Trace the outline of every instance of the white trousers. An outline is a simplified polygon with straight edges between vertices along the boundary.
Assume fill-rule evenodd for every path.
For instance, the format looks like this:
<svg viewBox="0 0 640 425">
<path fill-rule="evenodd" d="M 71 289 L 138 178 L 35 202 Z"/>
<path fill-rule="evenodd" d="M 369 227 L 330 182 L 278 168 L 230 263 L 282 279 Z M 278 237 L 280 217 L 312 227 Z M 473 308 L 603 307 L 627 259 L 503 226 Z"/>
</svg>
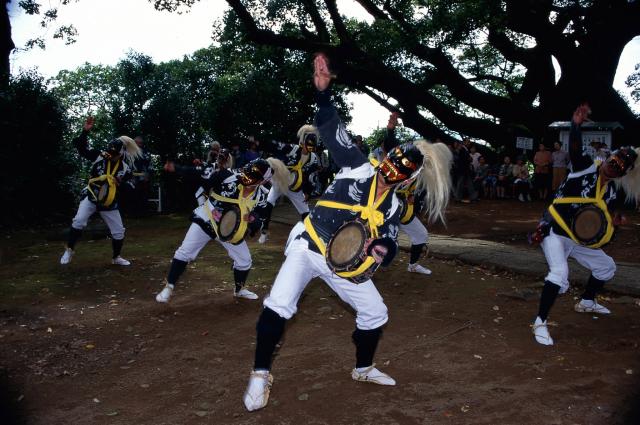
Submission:
<svg viewBox="0 0 640 425">
<path fill-rule="evenodd" d="M 309 249 L 307 240 L 301 239 L 290 240 L 290 242 L 286 250 L 286 259 L 279 271 L 269 295 L 264 300 L 264 306 L 272 310 L 282 317 L 288 320 L 297 312 L 297 304 L 302 293 L 308 284 L 313 278 L 320 277 L 342 300 L 350 305 L 356 312 L 356 327 L 363 330 L 375 329 L 385 324 L 388 320 L 388 310 L 374 284 L 371 279 L 358 285 L 337 276 L 329 269 L 323 256 Z M 298 223 L 292 232 L 301 230 L 302 223 Z"/>
<path fill-rule="evenodd" d="M 411 241 L 411 244 L 414 245 L 426 244 L 428 242 L 429 236 L 428 232 L 426 228 L 419 218 L 414 216 L 410 222 L 406 224 L 400 224 L 399 229 L 408 235 Z"/>
<path fill-rule="evenodd" d="M 200 251 L 205 247 L 208 242 L 212 240 L 211 237 L 204 232 L 199 225 L 192 223 L 181 245 L 174 254 L 174 258 L 181 261 L 190 262 L 196 259 Z M 242 271 L 251 269 L 252 263 L 252 258 L 247 243 L 243 240 L 240 244 L 236 245 L 227 242 L 223 242 L 216 239 L 226 250 L 230 258 L 234 261 L 233 268 Z"/>
<path fill-rule="evenodd" d="M 283 194 L 288 197 L 298 212 L 299 214 L 308 213 L 309 209 L 308 205 L 305 201 L 305 197 L 303 191 L 294 192 L 288 189 L 283 192 L 278 189 L 276 185 L 272 185 L 268 195 L 267 200 L 270 204 L 275 206 L 276 202 Z"/>
<path fill-rule="evenodd" d="M 114 240 L 119 240 L 124 239 L 125 234 L 125 230 L 119 210 L 115 209 L 116 210 L 104 211 L 99 211 L 100 216 L 107 225 Z M 97 211 L 97 206 L 85 197 L 80 203 L 76 214 L 72 221 L 72 226 L 74 229 L 81 230 L 87 226 L 89 218 Z"/>
<path fill-rule="evenodd" d="M 560 293 L 565 293 L 569 287 L 568 275 L 569 277 L 568 257 L 572 257 L 581 265 L 590 270 L 592 274 L 595 278 L 603 281 L 607 281 L 613 278 L 616 270 L 616 266 L 612 258 L 606 254 L 602 249 L 596 249 L 590 248 L 577 244 L 568 237 L 556 235 L 551 229 L 551 233 L 543 239 L 541 246 L 549 266 L 549 272 L 545 279 L 554 284 L 560 286 Z"/>
</svg>

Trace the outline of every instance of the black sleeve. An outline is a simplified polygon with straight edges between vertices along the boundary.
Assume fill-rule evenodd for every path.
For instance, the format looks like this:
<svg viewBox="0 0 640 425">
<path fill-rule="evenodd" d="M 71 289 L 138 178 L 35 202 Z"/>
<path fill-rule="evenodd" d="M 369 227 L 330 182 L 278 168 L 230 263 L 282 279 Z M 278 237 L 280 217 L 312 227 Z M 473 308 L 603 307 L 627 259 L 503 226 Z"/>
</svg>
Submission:
<svg viewBox="0 0 640 425">
<path fill-rule="evenodd" d="M 329 89 L 316 94 L 318 109 L 315 119 L 315 124 L 318 129 L 320 136 L 339 168 L 346 167 L 356 168 L 368 162 L 368 159 L 352 141 L 338 115 L 337 111 L 331 102 L 330 97 L 331 95 Z"/>
<path fill-rule="evenodd" d="M 582 138 L 580 126 L 573 122 L 571 122 L 571 127 L 569 137 L 569 155 L 572 167 L 572 172 L 579 172 L 593 165 L 593 159 L 584 153 L 582 145 Z"/>
<path fill-rule="evenodd" d="M 77 150 L 80 156 L 90 161 L 94 161 L 97 159 L 101 152 L 97 150 L 89 148 L 87 139 L 88 133 L 87 131 L 83 130 L 80 135 L 73 140 L 73 143 Z"/>
<path fill-rule="evenodd" d="M 389 152 L 393 149 L 399 144 L 395 136 L 395 127 L 390 129 L 388 127 L 386 130 L 385 137 L 383 141 L 383 147 L 385 154 Z"/>
</svg>

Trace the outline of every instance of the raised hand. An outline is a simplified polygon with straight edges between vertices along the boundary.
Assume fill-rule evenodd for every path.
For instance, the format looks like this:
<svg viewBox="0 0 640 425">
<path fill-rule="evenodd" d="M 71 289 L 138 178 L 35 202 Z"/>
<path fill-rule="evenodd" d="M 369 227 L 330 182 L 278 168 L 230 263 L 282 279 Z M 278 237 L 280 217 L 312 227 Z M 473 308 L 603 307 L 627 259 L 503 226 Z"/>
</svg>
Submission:
<svg viewBox="0 0 640 425">
<path fill-rule="evenodd" d="M 322 91 L 326 90 L 330 83 L 332 78 L 336 77 L 330 73 L 329 66 L 329 61 L 327 57 L 322 53 L 316 53 L 314 60 L 314 70 L 313 81 L 315 86 L 318 91 Z"/>
<path fill-rule="evenodd" d="M 92 116 L 88 116 L 83 126 L 83 130 L 87 132 L 91 130 L 94 124 L 95 120 L 96 119 Z"/>
<path fill-rule="evenodd" d="M 399 113 L 397 112 L 393 112 L 390 116 L 388 121 L 387 128 L 392 129 L 394 129 L 397 125 Z"/>
<path fill-rule="evenodd" d="M 167 161 L 164 165 L 164 171 L 172 173 L 175 172 L 175 164 L 171 161 Z"/>
<path fill-rule="evenodd" d="M 579 105 L 573 114 L 572 121 L 577 124 L 580 125 L 585 121 L 587 121 L 589 116 L 591 112 L 591 110 L 588 104 L 586 103 L 582 103 L 584 104 Z"/>
</svg>

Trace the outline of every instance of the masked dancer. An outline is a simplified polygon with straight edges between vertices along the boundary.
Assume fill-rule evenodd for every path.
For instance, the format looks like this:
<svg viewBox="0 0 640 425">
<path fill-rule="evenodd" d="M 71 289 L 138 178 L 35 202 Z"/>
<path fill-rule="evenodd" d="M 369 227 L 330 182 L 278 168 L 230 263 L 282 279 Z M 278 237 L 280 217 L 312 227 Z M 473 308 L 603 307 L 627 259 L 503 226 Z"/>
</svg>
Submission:
<svg viewBox="0 0 640 425">
<path fill-rule="evenodd" d="M 309 211 L 306 199 L 313 189 L 309 179 L 311 173 L 320 168 L 320 162 L 316 153 L 319 143 L 317 129 L 311 125 L 304 125 L 297 131 L 298 144 L 294 145 L 272 141 L 267 143 L 264 148 L 279 157 L 284 158 L 284 162 L 290 173 L 290 184 L 286 189 L 282 190 L 276 187 L 272 187 L 268 195 L 267 216 L 258 243 L 265 243 L 268 239 L 268 228 L 272 211 L 278 199 L 283 195 L 288 197 L 303 220 Z"/>
<path fill-rule="evenodd" d="M 266 406 L 274 376 L 270 374 L 272 355 L 283 334 L 286 322 L 296 313 L 298 300 L 311 279 L 319 277 L 344 301 L 356 311 L 356 328 L 352 336 L 356 349 L 356 363 L 351 375 L 354 380 L 385 385 L 395 385 L 394 379 L 376 368 L 373 359 L 383 327 L 388 320 L 387 309 L 371 278 L 380 264 L 388 264 L 395 255 L 400 213 L 398 202 L 393 190 L 397 184 L 415 178 L 420 180 L 419 186 L 428 185 L 427 205 L 432 216 L 441 216 L 448 201 L 450 187 L 448 173 L 451 156 L 446 146 L 438 147 L 424 141 L 397 146 L 378 167 L 374 167 L 349 137 L 330 99 L 329 83 L 331 79 L 326 56 L 317 54 L 314 61 L 314 83 L 316 87 L 318 110 L 314 121 L 320 135 L 341 170 L 307 217 L 292 230 L 285 251 L 286 258 L 276 278 L 258 321 L 255 360 L 243 401 L 249 412 Z M 355 261 L 341 261 L 355 248 Z"/>
<path fill-rule="evenodd" d="M 94 124 L 94 117 L 88 117 L 83 126 L 82 132 L 73 142 L 80 156 L 92 162 L 89 174 L 90 176 L 88 183 L 81 193 L 81 200 L 75 217 L 73 218 L 65 251 L 60 259 L 60 263 L 65 265 L 71 262 L 76 244 L 80 237 L 83 229 L 87 226 L 89 218 L 97 211 L 110 230 L 112 242 L 112 264 L 123 266 L 131 265 L 129 261 L 120 256 L 124 240 L 125 232 L 118 204 L 119 194 L 118 187 L 133 176 L 132 172 L 135 159 L 139 156 L 140 150 L 132 138 L 125 136 L 121 136 L 109 142 L 105 151 L 89 148 L 88 143 L 88 135 Z"/>
<path fill-rule="evenodd" d="M 246 235 L 252 236 L 261 229 L 267 202 L 268 190 L 262 185 L 273 178 L 273 186 L 287 187 L 288 171 L 282 162 L 274 158 L 262 159 L 258 158 L 250 162 L 240 169 L 234 170 L 220 167 L 209 175 L 201 174 L 202 183 L 208 196 L 204 204 L 196 208 L 191 217 L 192 223 L 181 245 L 175 252 L 163 289 L 156 297 L 156 301 L 162 303 L 169 302 L 176 284 L 185 270 L 188 263 L 195 260 L 200 252 L 210 240 L 215 239 L 223 246 L 233 261 L 234 286 L 234 297 L 257 300 L 257 295 L 244 287 L 252 264 L 252 258 L 245 239 Z M 165 167 L 166 172 L 185 171 L 171 162 L 166 162 Z"/>
<path fill-rule="evenodd" d="M 565 293 L 569 286 L 569 276 L 568 257 L 572 257 L 591 272 L 581 299 L 574 307 L 576 312 L 592 314 L 610 314 L 610 310 L 597 302 L 596 296 L 606 282 L 613 278 L 616 268 L 615 261 L 600 248 L 610 241 L 616 226 L 625 222 L 624 217 L 615 212 L 616 186 L 623 187 L 628 199 L 640 200 L 640 165 L 638 148 L 623 147 L 615 151 L 604 162 L 595 161 L 583 152 L 581 126 L 590 112 L 588 104 L 582 104 L 575 111 L 572 118 L 569 142 L 569 153 L 572 168 L 571 172 L 559 187 L 552 203 L 545 212 L 531 240 L 540 243 L 549 266 L 541 296 L 538 314 L 532 327 L 536 342 L 545 345 L 554 345 L 547 324 L 547 317 L 559 293 Z"/>
</svg>

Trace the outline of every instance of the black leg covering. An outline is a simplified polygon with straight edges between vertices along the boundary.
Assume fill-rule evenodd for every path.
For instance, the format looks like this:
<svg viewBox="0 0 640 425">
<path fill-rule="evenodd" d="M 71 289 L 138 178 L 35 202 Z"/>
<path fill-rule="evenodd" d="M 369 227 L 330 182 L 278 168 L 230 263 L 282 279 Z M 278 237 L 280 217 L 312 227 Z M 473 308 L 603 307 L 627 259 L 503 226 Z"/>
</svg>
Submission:
<svg viewBox="0 0 640 425">
<path fill-rule="evenodd" d="M 370 330 L 363 330 L 356 328 L 352 335 L 352 338 L 356 346 L 356 368 L 367 367 L 373 365 L 373 359 L 382 331 L 382 327 Z"/>
<path fill-rule="evenodd" d="M 169 272 L 167 276 L 167 282 L 173 285 L 177 284 L 178 279 L 183 273 L 188 263 L 184 261 L 173 258 Z"/>
<path fill-rule="evenodd" d="M 541 296 L 538 315 L 543 322 L 547 319 L 549 312 L 555 301 L 561 287 L 548 281 L 545 281 Z"/>
<path fill-rule="evenodd" d="M 270 309 L 265 307 L 262 312 L 257 323 L 256 328 L 257 333 L 254 369 L 270 370 L 274 351 L 283 334 L 286 320 Z"/>
<path fill-rule="evenodd" d="M 114 259 L 120 255 L 124 241 L 124 239 L 112 239 L 112 249 L 113 257 Z"/>
<path fill-rule="evenodd" d="M 250 271 L 250 269 L 246 270 L 238 270 L 234 268 L 233 271 L 234 274 L 235 290 L 237 292 L 243 287 Z"/>
<path fill-rule="evenodd" d="M 264 218 L 262 228 L 262 233 L 267 233 L 268 230 L 272 212 L 274 205 L 270 204 L 272 203 L 266 202 L 266 206 L 264 209 Z"/>
<path fill-rule="evenodd" d="M 80 230 L 76 229 L 71 226 L 69 230 L 69 234 L 68 238 L 67 247 L 71 249 L 74 249 L 76 244 L 80 237 L 82 233 L 82 230 Z"/>
<path fill-rule="evenodd" d="M 594 300 L 598 292 L 604 287 L 605 281 L 597 279 L 592 275 L 590 275 L 589 279 L 585 288 L 585 290 L 582 295 L 582 299 L 589 300 Z"/>
<path fill-rule="evenodd" d="M 415 245 L 412 245 L 410 249 L 410 264 L 414 264 L 418 262 L 419 259 L 422 254 L 424 247 L 427 244 L 419 244 Z"/>
<path fill-rule="evenodd" d="M 304 220 L 309 214 L 309 212 L 304 212 L 306 213 L 302 213 L 301 216 L 301 221 L 305 221 Z"/>
</svg>

